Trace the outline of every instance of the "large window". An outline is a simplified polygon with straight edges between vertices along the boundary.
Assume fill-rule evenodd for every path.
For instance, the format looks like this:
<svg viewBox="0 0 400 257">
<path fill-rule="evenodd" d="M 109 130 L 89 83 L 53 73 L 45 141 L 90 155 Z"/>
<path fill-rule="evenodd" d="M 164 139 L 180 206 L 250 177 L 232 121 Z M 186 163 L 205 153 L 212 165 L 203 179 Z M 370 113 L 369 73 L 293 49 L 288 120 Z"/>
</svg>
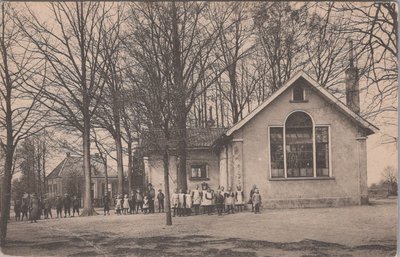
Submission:
<svg viewBox="0 0 400 257">
<path fill-rule="evenodd" d="M 319 126 L 315 128 L 316 153 L 316 174 L 318 177 L 326 176 L 324 177 L 329 176 L 329 128 L 325 126 Z"/>
<path fill-rule="evenodd" d="M 208 178 L 207 165 L 205 164 L 198 164 L 194 165 L 191 165 L 191 178 L 194 179 L 206 179 Z"/>
<path fill-rule="evenodd" d="M 287 119 L 285 126 L 286 152 L 287 174 L 288 177 L 313 177 L 313 124 L 311 118 L 306 113 L 302 112 L 297 112 L 290 115 Z"/>
<path fill-rule="evenodd" d="M 299 111 L 293 113 L 288 117 L 284 126 L 280 127 L 270 127 L 269 131 L 270 141 L 271 179 L 272 178 L 319 177 L 329 177 L 329 126 L 315 126 L 310 116 L 303 112 Z"/>
<path fill-rule="evenodd" d="M 271 156 L 271 177 L 275 178 L 284 177 L 284 163 L 283 142 L 283 128 L 281 127 L 271 127 L 270 130 L 270 144 L 271 152 L 270 150 Z"/>
</svg>

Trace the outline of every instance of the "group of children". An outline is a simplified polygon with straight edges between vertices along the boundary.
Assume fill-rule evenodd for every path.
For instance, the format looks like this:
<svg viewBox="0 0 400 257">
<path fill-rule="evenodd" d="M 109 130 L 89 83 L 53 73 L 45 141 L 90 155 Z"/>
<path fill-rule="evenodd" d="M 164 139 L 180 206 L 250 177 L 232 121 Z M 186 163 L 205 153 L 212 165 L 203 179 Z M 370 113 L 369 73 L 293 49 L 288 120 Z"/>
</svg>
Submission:
<svg viewBox="0 0 400 257">
<path fill-rule="evenodd" d="M 139 213 L 139 208 L 141 213 L 146 214 L 155 212 L 155 190 L 150 183 L 144 193 L 139 189 L 131 192 L 130 198 L 127 193 L 123 196 L 122 194 L 116 196 L 115 203 L 115 210 L 117 215 L 122 215 Z M 157 195 L 158 205 L 158 212 L 164 212 L 164 199 L 165 197 L 161 189 Z M 109 208 L 108 203 L 109 201 L 107 195 L 103 200 L 105 208 L 104 211 L 104 215 L 109 214 Z"/>
<path fill-rule="evenodd" d="M 195 215 L 200 214 L 200 208 L 203 208 L 203 214 L 207 213 L 209 216 L 216 211 L 218 215 L 222 215 L 222 213 L 235 213 L 235 211 L 242 212 L 245 204 L 244 194 L 240 186 L 237 186 L 235 193 L 230 186 L 226 192 L 223 186 L 220 186 L 215 192 L 208 186 L 206 190 L 200 190 L 198 185 L 194 190 L 185 192 L 181 188 L 178 192 L 177 188 L 172 195 L 171 200 L 173 212 L 173 216 L 186 216 L 191 215 L 193 207 Z M 261 197 L 257 188 L 254 186 L 250 194 L 250 198 L 249 203 L 252 204 L 252 208 L 255 213 L 259 213 L 259 208 L 261 204 Z"/>
<path fill-rule="evenodd" d="M 210 215 L 215 212 L 220 216 L 224 213 L 228 214 L 243 211 L 245 203 L 244 193 L 239 185 L 234 192 L 230 186 L 226 192 L 223 186 L 218 187 L 216 191 L 207 186 L 206 189 L 200 190 L 197 185 L 194 190 L 188 190 L 185 192 L 182 190 L 175 190 L 171 197 L 171 207 L 173 211 L 173 216 L 187 216 L 191 215 L 193 211 L 197 215 L 201 213 Z M 142 214 L 154 213 L 155 205 L 155 199 L 157 199 L 159 212 L 164 212 L 164 201 L 165 197 L 160 188 L 157 197 L 150 183 L 148 188 L 142 193 L 140 189 L 132 192 L 130 198 L 128 194 L 115 196 L 115 211 L 117 215 L 122 215 L 139 213 L 139 209 Z M 250 198 L 248 203 L 252 205 L 252 211 L 255 213 L 260 213 L 261 197 L 255 184 L 250 192 Z M 104 204 L 104 215 L 109 214 L 109 200 L 106 195 L 103 200 Z"/>
</svg>

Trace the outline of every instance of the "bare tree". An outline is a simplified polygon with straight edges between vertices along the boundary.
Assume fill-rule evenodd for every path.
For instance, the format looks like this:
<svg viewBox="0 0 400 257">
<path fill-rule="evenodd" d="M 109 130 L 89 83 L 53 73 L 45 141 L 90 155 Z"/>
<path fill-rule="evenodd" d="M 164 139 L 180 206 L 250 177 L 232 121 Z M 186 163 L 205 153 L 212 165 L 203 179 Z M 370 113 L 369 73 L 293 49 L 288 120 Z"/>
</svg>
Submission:
<svg viewBox="0 0 400 257">
<path fill-rule="evenodd" d="M 382 125 L 397 125 L 397 79 L 398 73 L 397 62 L 397 48 L 398 28 L 397 7 L 396 3 L 389 3 L 344 3 L 336 7 L 337 11 L 346 13 L 349 20 L 349 25 L 344 32 L 348 33 L 352 38 L 354 42 L 354 50 L 357 54 L 358 58 L 358 64 L 360 68 L 360 74 L 365 81 L 365 86 L 361 88 L 366 94 L 367 104 L 362 113 L 363 117 L 373 120 L 379 116 L 383 123 Z M 392 118 L 384 118 L 389 115 Z"/>
<path fill-rule="evenodd" d="M 344 14 L 335 12 L 335 3 L 331 2 L 321 2 L 309 7 L 310 16 L 307 22 L 307 30 L 305 36 L 307 43 L 304 48 L 308 61 L 307 70 L 312 77 L 314 77 L 319 84 L 334 93 L 338 93 L 338 97 L 345 97 L 345 91 L 342 85 L 344 72 L 347 67 L 344 63 L 349 64 L 347 63 L 349 52 L 353 50 L 348 48 L 349 37 L 344 31 L 348 26 L 348 21 L 344 18 Z"/>
<path fill-rule="evenodd" d="M 398 181 L 397 176 L 397 170 L 392 166 L 386 166 L 383 171 L 382 174 L 383 181 L 388 187 L 388 194 L 391 195 L 397 195 L 397 185 Z"/>
<path fill-rule="evenodd" d="M 101 54 L 104 50 L 103 39 L 108 33 L 104 27 L 105 19 L 110 13 L 111 6 L 105 3 L 89 2 L 81 2 L 69 3 L 55 2 L 49 4 L 53 25 L 46 24 L 31 11 L 28 18 L 20 21 L 20 27 L 24 29 L 36 47 L 34 51 L 42 55 L 52 69 L 46 77 L 46 89 L 43 94 L 46 100 L 42 102 L 54 113 L 55 122 L 60 123 L 65 128 L 71 128 L 80 132 L 82 137 L 82 142 L 85 184 L 84 201 L 84 209 L 81 215 L 91 215 L 95 214 L 92 204 L 91 194 L 90 147 L 90 131 L 93 117 L 99 105 L 104 88 L 106 63 Z"/>
<path fill-rule="evenodd" d="M 281 85 L 291 77 L 293 73 L 304 67 L 307 62 L 303 55 L 303 50 L 305 46 L 304 37 L 306 31 L 305 27 L 308 14 L 306 4 L 302 4 L 299 8 L 287 2 L 266 2 L 255 5 L 253 17 L 255 27 L 257 34 L 257 42 L 262 55 L 267 63 L 269 70 L 269 84 L 273 91 L 277 90 Z"/>
<path fill-rule="evenodd" d="M 0 146 L 5 156 L 2 186 L 1 189 L 1 210 L 0 233 L 0 244 L 4 245 L 6 241 L 8 216 L 9 215 L 11 195 L 11 181 L 13 172 L 15 165 L 15 151 L 19 142 L 37 133 L 43 129 L 42 119 L 45 114 L 41 108 L 41 101 L 43 84 L 37 75 L 45 73 L 45 65 L 43 61 L 37 59 L 35 54 L 28 51 L 31 46 L 15 21 L 20 15 L 10 3 L 1 3 L 0 30 L 0 51 L 1 55 L 0 68 Z"/>
<path fill-rule="evenodd" d="M 166 225 L 172 225 L 170 202 L 169 173 L 170 169 L 169 164 L 171 148 L 177 147 L 176 140 L 173 139 L 176 131 L 175 119 L 176 113 L 174 107 L 177 95 L 172 80 L 173 77 L 171 44 L 169 34 L 172 29 L 166 30 L 164 29 L 168 20 L 163 20 L 170 16 L 165 16 L 166 8 L 164 4 L 155 3 L 137 4 L 135 3 L 130 6 L 129 18 L 130 16 L 129 29 L 133 32 L 126 42 L 127 60 L 127 68 L 126 77 L 130 85 L 130 94 L 124 94 L 131 99 L 131 105 L 128 110 L 135 112 L 139 111 L 144 116 L 135 116 L 143 126 L 144 131 L 141 136 L 147 142 L 146 146 L 161 153 L 163 157 L 166 212 Z"/>
<path fill-rule="evenodd" d="M 232 118 L 232 123 L 237 123 L 242 116 L 244 108 L 251 100 L 251 96 L 255 88 L 255 81 L 254 76 L 250 75 L 249 62 L 246 58 L 253 53 L 254 47 L 253 32 L 249 7 L 248 3 L 242 3 L 236 2 L 232 3 L 221 4 L 218 9 L 218 13 L 213 17 L 217 20 L 216 24 L 219 28 L 219 43 L 217 47 L 222 57 L 222 61 L 227 68 L 226 74 L 229 82 L 228 87 L 223 87 L 223 83 L 218 80 L 219 90 L 229 103 L 231 108 Z M 223 24 L 220 26 L 217 24 Z"/>
<path fill-rule="evenodd" d="M 101 103 L 94 118 L 94 122 L 95 126 L 100 127 L 104 129 L 111 134 L 114 140 L 117 158 L 118 186 L 118 194 L 124 194 L 123 181 L 124 176 L 123 167 L 123 151 L 121 125 L 121 113 L 124 107 L 124 102 L 122 98 L 122 90 L 123 84 L 121 64 L 121 43 L 124 39 L 122 28 L 124 17 L 124 10 L 121 4 L 115 7 L 115 15 L 111 16 L 108 16 L 102 29 L 105 36 L 102 38 L 103 44 L 102 50 L 100 53 L 105 62 L 104 70 L 105 86 Z"/>
</svg>

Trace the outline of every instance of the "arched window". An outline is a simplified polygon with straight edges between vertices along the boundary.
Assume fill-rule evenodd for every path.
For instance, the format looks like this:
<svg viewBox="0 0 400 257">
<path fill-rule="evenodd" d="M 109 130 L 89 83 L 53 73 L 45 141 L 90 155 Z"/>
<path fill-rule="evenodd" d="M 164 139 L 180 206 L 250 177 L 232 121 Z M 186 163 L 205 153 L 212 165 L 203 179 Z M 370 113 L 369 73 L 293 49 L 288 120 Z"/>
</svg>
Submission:
<svg viewBox="0 0 400 257">
<path fill-rule="evenodd" d="M 313 170 L 313 123 L 311 117 L 307 114 L 303 112 L 294 112 L 287 118 L 285 126 L 286 152 L 287 177 L 312 177 L 314 173 Z"/>
<path fill-rule="evenodd" d="M 269 128 L 270 150 L 270 164 L 271 178 L 285 178 L 308 177 L 330 177 L 329 126 L 313 124 L 312 118 L 306 113 L 302 111 L 296 111 L 288 116 L 283 126 L 272 126 Z"/>
</svg>

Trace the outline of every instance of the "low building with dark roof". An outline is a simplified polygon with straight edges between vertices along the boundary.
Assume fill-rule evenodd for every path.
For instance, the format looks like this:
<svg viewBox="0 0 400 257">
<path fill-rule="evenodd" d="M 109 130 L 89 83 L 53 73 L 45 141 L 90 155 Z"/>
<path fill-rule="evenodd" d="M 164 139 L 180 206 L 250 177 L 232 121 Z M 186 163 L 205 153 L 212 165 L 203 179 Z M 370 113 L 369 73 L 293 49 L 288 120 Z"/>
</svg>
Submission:
<svg viewBox="0 0 400 257">
<path fill-rule="evenodd" d="M 80 198 L 83 194 L 84 188 L 84 181 L 83 156 L 71 156 L 68 152 L 66 156 L 46 178 L 47 184 L 47 192 L 50 197 L 55 197 L 58 195 L 62 196 L 67 193 L 70 195 L 76 195 Z M 93 199 L 95 203 L 101 200 L 106 191 L 105 180 L 105 164 L 99 156 L 96 155 L 91 157 L 91 170 L 92 186 L 91 190 Z M 108 194 L 113 195 L 117 193 L 117 172 L 109 166 L 107 166 L 108 182 Z"/>
<path fill-rule="evenodd" d="M 219 164 L 218 156 L 212 147 L 216 139 L 222 136 L 227 128 L 206 127 L 208 128 L 201 127 L 197 128 L 187 128 L 187 169 L 188 187 L 193 188 L 197 185 L 206 184 L 212 187 L 218 187 L 219 181 Z M 144 184 L 151 183 L 155 188 L 164 190 L 163 159 L 162 150 L 167 141 L 163 135 L 162 131 L 152 131 L 144 134 L 140 143 L 140 147 L 142 150 L 142 154 L 144 162 L 144 174 L 145 172 Z M 177 188 L 177 178 L 178 158 L 176 152 L 176 148 L 178 141 L 173 139 L 168 142 L 170 150 L 170 158 L 169 162 L 170 166 L 170 187 L 172 191 Z M 172 132 L 171 138 L 176 138 Z"/>
</svg>

